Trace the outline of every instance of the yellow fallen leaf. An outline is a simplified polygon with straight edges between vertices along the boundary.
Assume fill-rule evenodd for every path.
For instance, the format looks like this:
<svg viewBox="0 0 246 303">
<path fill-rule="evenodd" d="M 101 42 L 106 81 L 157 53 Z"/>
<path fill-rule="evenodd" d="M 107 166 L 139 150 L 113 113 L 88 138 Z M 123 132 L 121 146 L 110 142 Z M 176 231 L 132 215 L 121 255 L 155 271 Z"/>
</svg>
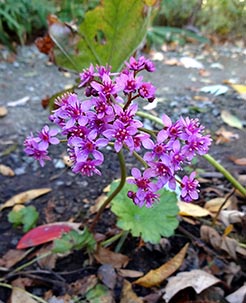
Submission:
<svg viewBox="0 0 246 303">
<path fill-rule="evenodd" d="M 240 119 L 236 116 L 232 114 L 226 110 L 222 110 L 221 113 L 221 117 L 224 122 L 230 126 L 233 127 L 240 129 L 244 128 L 243 127 L 243 124 Z"/>
<path fill-rule="evenodd" d="M 131 283 L 126 280 L 124 280 L 123 285 L 121 298 L 120 303 L 142 303 L 144 302 L 142 298 L 138 297 L 132 289 Z"/>
<path fill-rule="evenodd" d="M 18 194 L 14 196 L 8 200 L 3 204 L 0 207 L 0 211 L 5 208 L 14 206 L 16 204 L 23 204 L 27 202 L 45 194 L 51 191 L 53 189 L 49 188 L 42 188 L 38 189 L 34 189 L 23 192 Z"/>
<path fill-rule="evenodd" d="M 1 164 L 0 165 L 0 174 L 2 174 L 4 176 L 11 176 L 9 177 L 15 176 L 15 174 L 13 170 L 9 167 L 5 165 Z"/>
<path fill-rule="evenodd" d="M 225 209 L 229 207 L 231 203 L 231 199 L 228 199 L 225 204 L 226 197 L 219 197 L 212 199 L 208 201 L 205 203 L 204 208 L 211 213 L 215 213 L 218 212 L 222 205 L 223 205 L 222 209 Z M 225 203 L 224 205 L 222 204 Z"/>
<path fill-rule="evenodd" d="M 179 210 L 180 208 L 179 215 L 184 216 L 202 217 L 208 216 L 212 214 L 209 211 L 209 210 L 203 208 L 197 205 L 190 203 L 183 202 L 179 201 L 178 204 Z"/>
<path fill-rule="evenodd" d="M 242 97 L 242 99 L 246 100 L 246 85 L 234 84 L 230 84 L 233 89 Z"/>
<path fill-rule="evenodd" d="M 148 288 L 159 285 L 160 284 L 167 278 L 175 272 L 182 264 L 186 254 L 189 245 L 188 243 L 179 251 L 180 252 L 171 259 L 160 267 L 154 270 L 150 270 L 147 274 L 135 281 L 134 284 L 137 284 L 142 286 Z"/>
</svg>

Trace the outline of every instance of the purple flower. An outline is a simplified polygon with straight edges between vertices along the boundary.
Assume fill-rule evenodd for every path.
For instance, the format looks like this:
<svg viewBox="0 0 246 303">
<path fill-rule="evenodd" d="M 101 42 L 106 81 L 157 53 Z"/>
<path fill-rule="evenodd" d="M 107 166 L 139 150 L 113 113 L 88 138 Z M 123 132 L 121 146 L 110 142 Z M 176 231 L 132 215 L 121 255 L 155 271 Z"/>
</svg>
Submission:
<svg viewBox="0 0 246 303">
<path fill-rule="evenodd" d="M 146 190 L 150 189 L 152 182 L 150 179 L 152 176 L 151 171 L 148 169 L 147 169 L 143 172 L 143 176 L 138 168 L 132 168 L 131 173 L 134 178 L 135 179 L 129 179 L 126 181 L 130 184 L 135 184 L 139 189 L 143 190 L 147 191 Z"/>
<path fill-rule="evenodd" d="M 137 77 L 136 78 L 133 72 L 129 72 L 128 74 L 124 73 L 121 73 L 120 76 L 116 78 L 116 86 L 118 91 L 124 90 L 122 91 L 126 94 L 137 92 L 136 91 L 141 87 L 142 81 L 143 76 Z"/>
<path fill-rule="evenodd" d="M 163 187 L 164 185 L 168 183 L 169 188 L 174 190 L 176 187 L 176 183 L 174 175 L 174 170 L 171 161 L 170 157 L 167 155 L 163 155 L 159 161 L 152 161 L 148 162 L 149 166 L 150 166 L 151 174 L 157 178 L 157 185 L 159 189 Z"/>
<path fill-rule="evenodd" d="M 144 147 L 151 150 L 151 152 L 146 152 L 144 156 L 144 158 L 146 161 L 150 161 L 156 159 L 154 158 L 160 159 L 160 157 L 166 154 L 168 149 L 168 147 L 165 141 L 167 138 L 168 137 L 165 131 L 163 130 L 162 130 L 158 132 L 157 137 L 157 142 L 155 143 L 151 140 L 147 140 L 143 142 Z"/>
<path fill-rule="evenodd" d="M 27 155 L 34 158 L 34 159 L 39 161 L 40 165 L 43 167 L 45 163 L 45 160 L 50 160 L 52 159 L 48 156 L 48 152 L 47 149 L 42 147 L 38 142 L 39 138 L 35 137 L 31 134 L 31 136 L 27 137 L 24 142 L 25 149 L 24 150 Z"/>
<path fill-rule="evenodd" d="M 116 103 L 113 107 L 117 116 L 117 119 L 121 121 L 123 123 L 127 125 L 128 124 L 132 122 L 136 112 L 137 112 L 138 106 L 137 104 L 133 104 L 129 106 L 126 110 L 123 110 L 123 108 L 117 104 Z M 142 123 L 140 127 L 140 124 L 139 125 L 140 128 L 142 125 Z M 139 120 L 134 120 L 137 121 Z M 142 122 L 138 122 L 140 123 Z"/>
<path fill-rule="evenodd" d="M 180 137 L 183 132 L 182 128 L 182 124 L 179 119 L 174 123 L 173 124 L 171 120 L 166 114 L 162 115 L 162 121 L 164 125 L 164 129 L 168 137 L 173 141 Z"/>
<path fill-rule="evenodd" d="M 197 135 L 196 134 L 189 136 L 187 139 L 186 145 L 184 147 L 183 145 L 182 151 L 183 153 L 189 161 L 197 154 L 202 155 L 206 154 L 208 151 L 209 145 L 211 144 L 211 140 L 209 136 L 203 136 L 199 134 Z"/>
<path fill-rule="evenodd" d="M 172 147 L 172 151 L 170 152 L 170 156 L 171 162 L 173 166 L 175 171 L 180 170 L 181 168 L 181 164 L 183 164 L 185 157 L 183 151 L 182 152 L 180 141 L 177 140 L 173 142 Z"/>
<path fill-rule="evenodd" d="M 84 69 L 82 74 L 81 72 L 80 74 L 80 78 L 81 82 L 80 81 L 79 87 L 83 87 L 85 86 L 93 80 L 95 75 L 94 70 L 94 65 L 93 67 L 92 63 L 88 69 Z"/>
<path fill-rule="evenodd" d="M 87 137 L 83 139 L 78 137 L 73 137 L 68 141 L 69 145 L 74 147 L 74 152 L 76 157 L 76 161 L 81 162 L 85 161 L 89 156 L 93 156 L 95 159 L 100 160 L 103 162 L 103 157 L 102 153 L 97 150 L 101 147 L 107 146 L 106 145 L 108 144 L 108 140 L 104 138 L 100 138 L 96 139 L 97 135 L 97 131 L 96 130 L 92 130 L 88 135 Z"/>
<path fill-rule="evenodd" d="M 121 121 L 117 120 L 113 124 L 112 128 L 107 130 L 103 132 L 103 135 L 110 140 L 111 139 L 115 139 L 115 142 L 114 147 L 116 152 L 119 152 L 123 146 L 124 143 L 129 149 L 132 153 L 134 149 L 134 141 L 132 136 L 137 133 L 137 128 L 132 122 L 129 126 L 125 126 Z"/>
<path fill-rule="evenodd" d="M 106 97 L 102 94 L 100 92 L 99 97 L 95 98 L 94 98 L 91 100 L 95 107 L 95 110 L 99 119 L 103 118 L 106 114 L 107 115 L 109 116 L 114 114 L 112 106 L 108 104 Z"/>
<path fill-rule="evenodd" d="M 147 82 L 143 82 L 138 90 L 139 94 L 142 98 L 144 98 L 148 99 L 152 101 L 155 99 L 155 93 L 156 89 L 152 84 Z"/>
<path fill-rule="evenodd" d="M 153 72 L 155 69 L 154 64 L 150 60 L 145 58 L 144 56 L 140 56 L 137 61 L 134 57 L 131 57 L 129 61 L 129 62 L 130 63 L 126 62 L 125 63 L 129 70 L 132 70 L 138 72 L 144 69 L 145 69 L 149 72 Z"/>
<path fill-rule="evenodd" d="M 60 143 L 59 139 L 55 137 L 57 135 L 58 131 L 57 129 L 52 129 L 50 130 L 48 125 L 45 125 L 41 131 L 39 132 L 38 136 L 40 140 L 39 143 L 40 148 L 41 148 L 44 150 L 48 148 L 50 143 L 55 145 Z"/>
<path fill-rule="evenodd" d="M 97 82 L 95 81 L 91 82 L 91 85 L 97 92 L 102 94 L 108 97 L 117 93 L 117 90 L 115 85 L 112 81 L 108 74 L 104 73 L 102 77 L 102 83 Z"/>
<path fill-rule="evenodd" d="M 198 181 L 195 178 L 196 173 L 194 172 L 192 172 L 190 176 L 191 177 L 185 176 L 184 176 L 181 182 L 181 188 L 182 188 L 181 192 L 181 196 L 182 200 L 186 202 L 190 202 L 193 200 L 199 199 L 198 198 L 198 192 L 199 190 L 197 188 L 199 185 Z"/>
<path fill-rule="evenodd" d="M 139 151 L 141 150 L 142 145 L 146 145 L 146 141 L 152 140 L 150 139 L 150 135 L 145 133 L 139 133 L 135 135 L 134 135 L 133 139 L 134 143 L 134 150 L 138 152 Z"/>
<path fill-rule="evenodd" d="M 73 167 L 72 170 L 75 173 L 80 173 L 83 175 L 88 176 L 90 177 L 94 175 L 94 174 L 101 175 L 100 169 L 99 171 L 96 167 L 102 164 L 102 162 L 101 160 L 93 159 L 88 159 L 85 161 L 79 162 L 75 162 Z"/>
</svg>

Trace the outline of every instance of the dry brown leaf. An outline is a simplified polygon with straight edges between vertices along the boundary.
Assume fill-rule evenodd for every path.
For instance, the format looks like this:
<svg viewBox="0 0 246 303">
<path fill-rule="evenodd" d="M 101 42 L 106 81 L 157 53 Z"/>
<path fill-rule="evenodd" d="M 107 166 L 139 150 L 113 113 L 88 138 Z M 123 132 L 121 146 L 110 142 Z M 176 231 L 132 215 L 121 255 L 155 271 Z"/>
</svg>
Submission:
<svg viewBox="0 0 246 303">
<path fill-rule="evenodd" d="M 2 174 L 4 176 L 11 176 L 9 177 L 15 176 L 15 174 L 13 170 L 9 167 L 5 165 L 1 164 L 0 165 L 0 174 Z"/>
<path fill-rule="evenodd" d="M 203 225 L 200 230 L 200 235 L 202 240 L 212 245 L 212 247 L 218 251 L 225 251 L 229 256 L 235 260 L 237 259 L 237 253 L 239 253 L 246 256 L 246 251 L 244 248 L 240 247 L 238 242 L 236 240 L 229 237 L 224 236 L 220 236 L 218 232 L 213 228 L 208 226 Z"/>
<path fill-rule="evenodd" d="M 10 300 L 10 303 L 37 303 L 37 301 L 33 299 L 32 298 L 28 292 L 27 292 L 23 289 L 17 287 L 13 287 Z"/>
<path fill-rule="evenodd" d="M 104 264 L 100 266 L 97 273 L 98 278 L 102 281 L 105 286 L 110 289 L 113 290 L 116 284 L 117 275 L 116 274 L 115 270 L 111 264 Z"/>
<path fill-rule="evenodd" d="M 172 277 L 168 279 L 168 283 L 164 290 L 165 290 L 165 293 L 163 297 L 167 303 L 168 302 L 169 302 L 173 296 L 177 294 L 180 291 L 186 288 L 191 287 L 195 290 L 197 294 L 199 294 L 204 290 L 219 282 L 220 282 L 220 280 L 212 275 L 202 270 L 191 270 L 193 271 L 185 272 L 181 272 L 174 277 Z"/>
<path fill-rule="evenodd" d="M 179 201 L 178 200 L 179 214 L 179 215 L 184 216 L 201 217 L 203 217 L 211 215 L 211 214 L 208 210 L 201 207 L 197 205 L 191 203 L 187 203 Z"/>
<path fill-rule="evenodd" d="M 121 298 L 120 303 L 142 303 L 144 302 L 143 299 L 138 297 L 132 289 L 131 283 L 124 279 L 123 286 L 121 294 Z"/>
<path fill-rule="evenodd" d="M 64 155 L 63 157 L 63 161 L 64 163 L 67 167 L 71 167 L 72 165 L 72 161 L 70 157 L 68 155 Z"/>
<path fill-rule="evenodd" d="M 160 284 L 167 278 L 177 270 L 182 264 L 186 254 L 189 245 L 188 243 L 179 251 L 180 252 L 171 259 L 160 267 L 154 270 L 150 270 L 147 274 L 135 281 L 134 284 L 137 284 L 142 286 L 148 288 L 159 285 Z"/>
<path fill-rule="evenodd" d="M 1 118 L 7 115 L 8 114 L 8 110 L 7 109 L 5 106 L 0 106 L 0 118 Z"/>
<path fill-rule="evenodd" d="M 215 229 L 205 225 L 202 225 L 200 229 L 200 233 L 201 239 L 207 243 L 211 244 L 213 248 L 217 249 L 215 250 L 220 250 L 220 246 L 221 244 L 222 238 L 219 234 Z"/>
<path fill-rule="evenodd" d="M 5 208 L 14 206 L 16 204 L 23 204 L 27 202 L 45 194 L 51 191 L 53 189 L 49 188 L 42 188 L 38 189 L 34 189 L 23 192 L 18 194 L 14 196 L 8 200 L 2 205 L 0 207 L 0 211 Z"/>
<path fill-rule="evenodd" d="M 244 158 L 238 158 L 230 157 L 228 158 L 236 164 L 236 165 L 245 166 L 246 166 L 246 157 Z"/>
<path fill-rule="evenodd" d="M 222 205 L 223 205 L 222 210 L 228 208 L 231 204 L 232 202 L 230 198 L 227 201 L 226 200 L 226 197 L 218 197 L 213 199 L 212 199 L 206 202 L 204 206 L 204 208 L 210 212 L 211 213 L 217 213 Z M 224 206 L 223 203 L 225 203 Z M 226 204 L 225 202 L 226 201 Z"/>
<path fill-rule="evenodd" d="M 12 267 L 14 265 L 23 259 L 27 254 L 27 253 L 28 252 L 19 250 L 11 249 L 0 259 L 0 266 L 2 266 L 8 268 Z"/>
<path fill-rule="evenodd" d="M 118 253 L 113 252 L 108 249 L 104 248 L 105 247 L 98 246 L 97 252 L 94 255 L 97 261 L 102 264 L 109 264 L 113 266 L 115 268 L 119 268 L 124 267 L 128 264 L 129 260 L 129 258 L 125 255 Z"/>
<path fill-rule="evenodd" d="M 215 143 L 217 144 L 226 143 L 230 142 L 235 139 L 239 139 L 239 135 L 230 131 L 227 130 L 223 127 L 221 127 L 217 132 L 216 130 L 216 134 L 217 136 L 216 141 Z"/>
<path fill-rule="evenodd" d="M 69 285 L 69 293 L 73 295 L 80 295 L 85 296 L 86 293 L 92 289 L 98 284 L 98 280 L 96 276 L 97 275 L 90 275 L 80 279 L 79 279 Z"/>
<path fill-rule="evenodd" d="M 139 271 L 126 269 L 120 269 L 117 271 L 120 276 L 125 278 L 129 277 L 127 278 L 136 278 L 140 277 L 144 275 L 144 273 Z"/>
<path fill-rule="evenodd" d="M 38 259 L 38 261 L 37 262 L 40 267 L 40 268 L 44 269 L 53 270 L 51 269 L 55 268 L 56 262 L 58 258 L 58 255 L 56 254 L 51 254 L 53 255 L 49 255 L 46 257 Z M 52 244 L 47 245 L 40 248 L 40 249 L 36 254 L 37 257 L 44 255 L 52 250 L 53 246 L 53 242 Z"/>
</svg>

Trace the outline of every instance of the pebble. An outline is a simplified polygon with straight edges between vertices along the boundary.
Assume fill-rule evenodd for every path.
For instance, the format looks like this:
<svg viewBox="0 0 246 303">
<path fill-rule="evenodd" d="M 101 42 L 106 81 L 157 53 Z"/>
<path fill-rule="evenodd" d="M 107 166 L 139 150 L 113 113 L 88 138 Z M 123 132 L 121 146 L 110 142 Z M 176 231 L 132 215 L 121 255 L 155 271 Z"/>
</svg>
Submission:
<svg viewBox="0 0 246 303">
<path fill-rule="evenodd" d="M 26 168 L 24 167 L 18 167 L 20 168 L 16 168 L 15 171 L 14 169 L 15 175 L 20 176 L 18 175 L 22 175 L 26 173 Z"/>
</svg>

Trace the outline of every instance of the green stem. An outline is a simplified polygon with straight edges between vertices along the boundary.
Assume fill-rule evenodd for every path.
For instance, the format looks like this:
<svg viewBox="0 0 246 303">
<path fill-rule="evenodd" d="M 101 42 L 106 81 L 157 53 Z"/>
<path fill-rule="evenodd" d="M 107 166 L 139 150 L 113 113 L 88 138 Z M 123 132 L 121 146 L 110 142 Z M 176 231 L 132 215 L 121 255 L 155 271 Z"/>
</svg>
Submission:
<svg viewBox="0 0 246 303">
<path fill-rule="evenodd" d="M 119 253 L 129 233 L 129 230 L 125 230 L 127 231 L 123 231 L 122 235 L 115 249 L 115 252 L 118 253 Z"/>
<path fill-rule="evenodd" d="M 34 295 L 19 287 L 16 287 L 9 284 L 3 283 L 0 282 L 0 286 L 14 290 L 12 289 L 18 289 L 18 290 L 23 292 L 25 293 L 32 298 L 37 301 L 41 303 L 48 303 L 47 301 L 43 300 L 44 299 L 38 297 L 35 295 Z"/>
<path fill-rule="evenodd" d="M 244 196 L 246 196 L 246 188 L 245 188 L 231 175 L 227 169 L 226 169 L 219 163 L 209 154 L 207 154 L 203 156 L 206 160 L 220 172 L 221 172 L 228 181 Z"/>
<path fill-rule="evenodd" d="M 146 162 L 138 153 L 134 151 L 133 154 L 136 159 L 146 168 L 148 168 L 148 164 Z"/>
<path fill-rule="evenodd" d="M 46 253 L 45 253 L 39 256 L 24 264 L 15 269 L 13 272 L 14 273 L 18 272 L 27 267 L 31 265 L 37 261 L 46 257 L 50 256 L 52 253 L 53 252 L 48 252 Z"/>
<path fill-rule="evenodd" d="M 90 230 L 91 231 L 93 230 L 96 224 L 104 210 L 107 206 L 121 190 L 123 187 L 125 183 L 127 172 L 126 174 L 126 169 L 125 162 L 122 150 L 118 153 L 119 163 L 120 161 L 121 177 L 120 182 L 118 186 L 104 202 L 99 209 L 91 225 Z"/>
<path fill-rule="evenodd" d="M 121 238 L 124 232 L 125 231 L 122 231 L 117 234 L 106 240 L 102 242 L 101 241 L 101 245 L 104 247 L 107 247 L 111 245 L 120 238 Z"/>
<path fill-rule="evenodd" d="M 245 188 L 230 174 L 228 170 L 224 168 L 221 164 L 217 163 L 219 162 L 213 158 L 210 154 L 203 155 L 203 157 L 213 166 L 220 172 L 221 172 L 228 181 L 244 196 L 246 196 L 246 188 Z M 162 126 L 163 128 L 163 123 L 161 119 L 150 114 L 144 112 L 138 111 L 136 114 L 141 117 L 146 118 Z"/>
</svg>

